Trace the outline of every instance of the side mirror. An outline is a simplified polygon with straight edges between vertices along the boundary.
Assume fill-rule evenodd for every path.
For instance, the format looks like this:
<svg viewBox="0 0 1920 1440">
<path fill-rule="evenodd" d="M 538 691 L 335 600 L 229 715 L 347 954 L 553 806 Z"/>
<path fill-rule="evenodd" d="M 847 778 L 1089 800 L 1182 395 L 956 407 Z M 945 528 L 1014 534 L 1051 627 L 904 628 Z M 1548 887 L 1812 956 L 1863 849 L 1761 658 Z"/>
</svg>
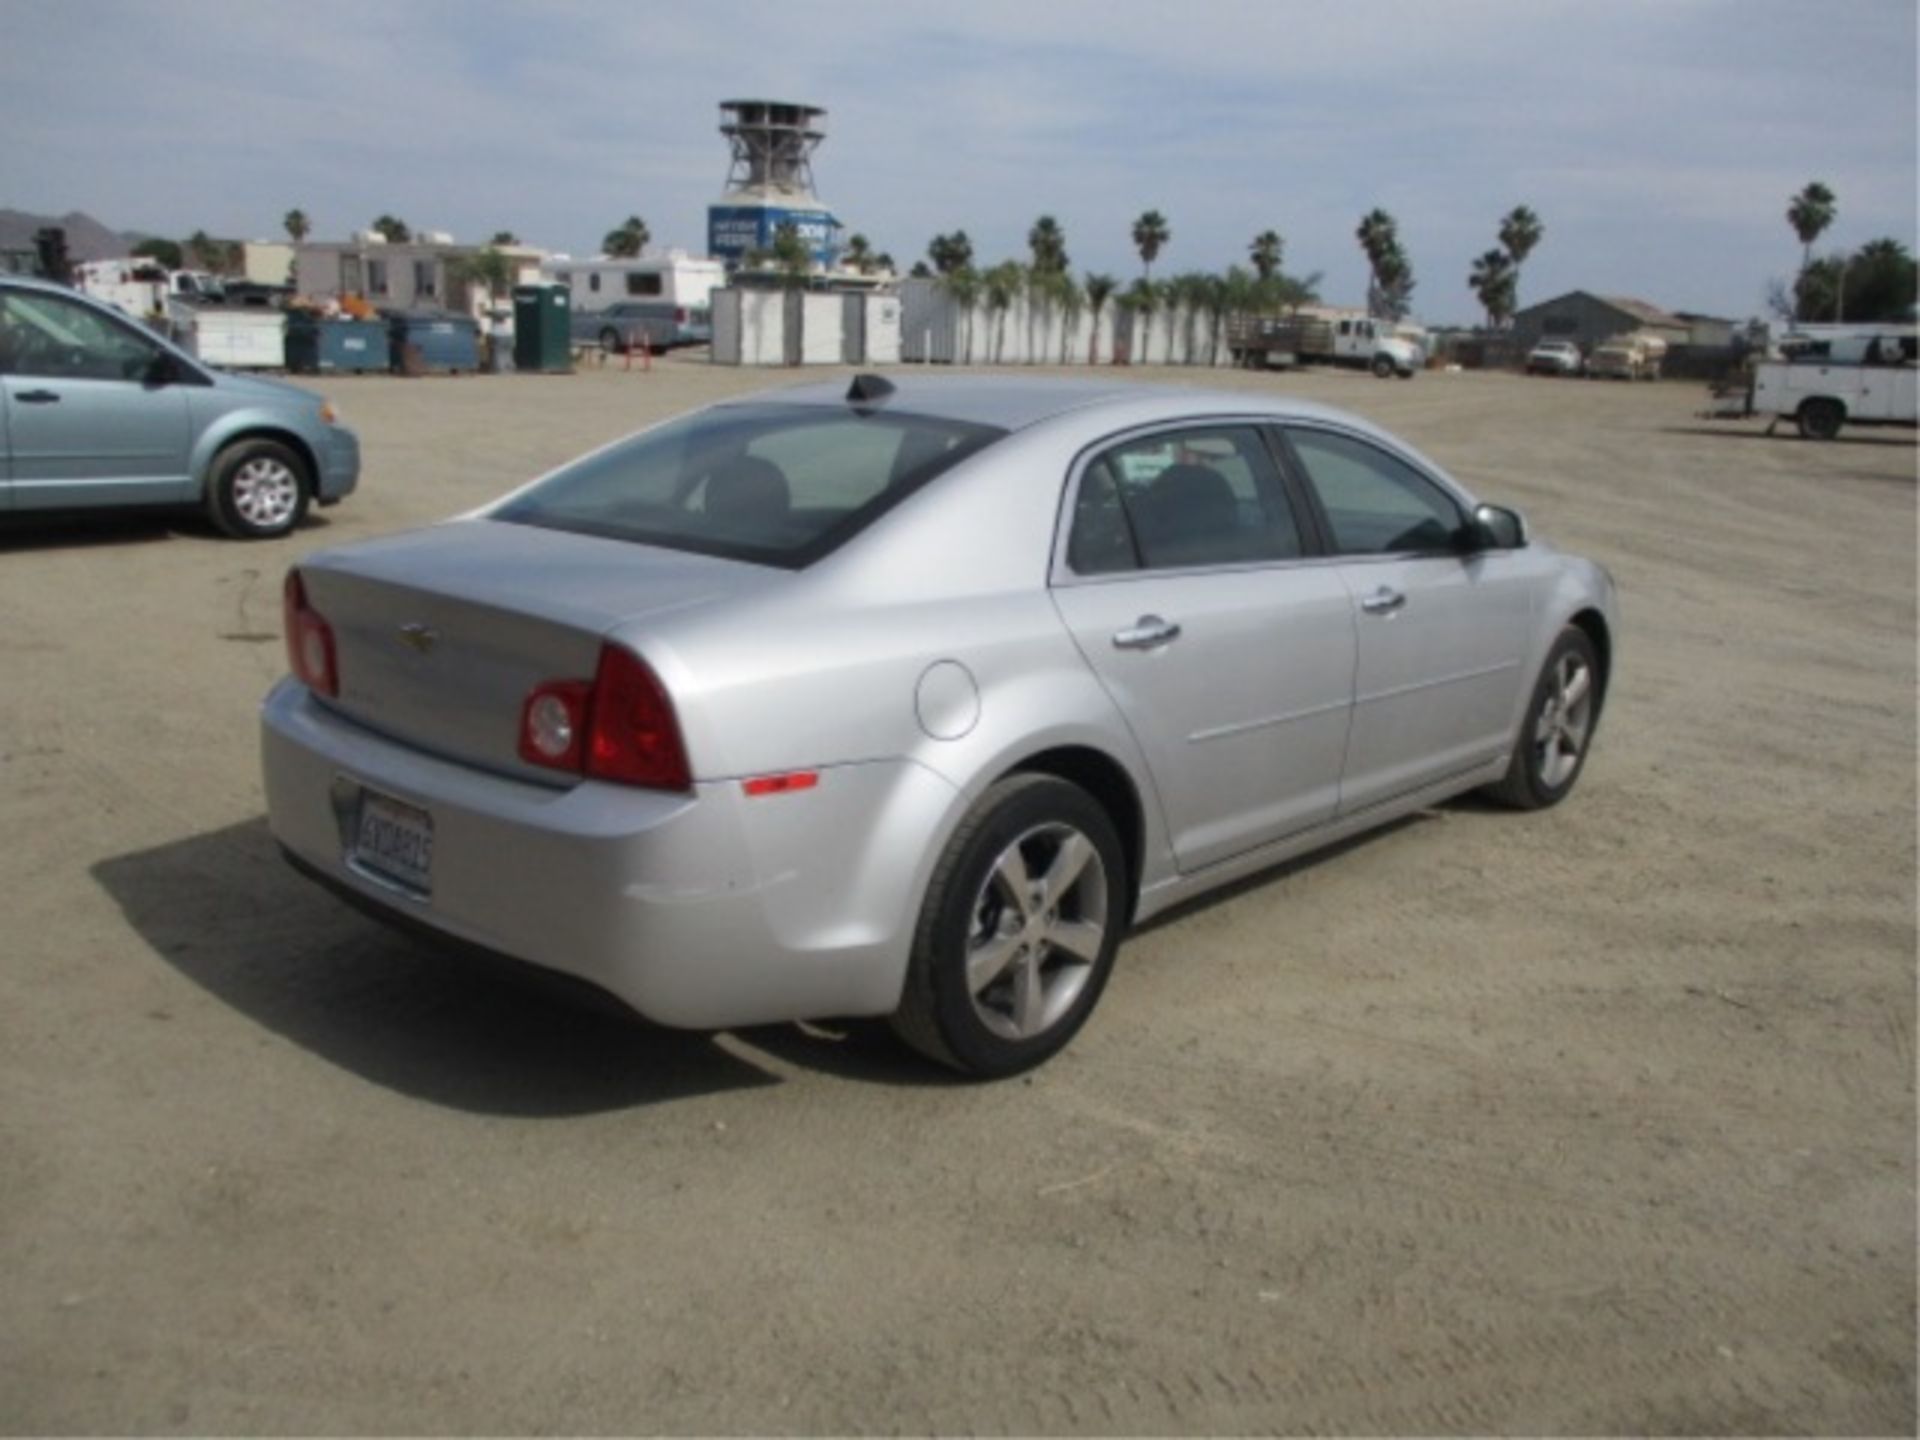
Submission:
<svg viewBox="0 0 1920 1440">
<path fill-rule="evenodd" d="M 1477 505 L 1467 526 L 1468 549 L 1472 551 L 1520 549 L 1526 547 L 1529 538 L 1524 518 L 1517 510 L 1486 504 Z"/>
</svg>

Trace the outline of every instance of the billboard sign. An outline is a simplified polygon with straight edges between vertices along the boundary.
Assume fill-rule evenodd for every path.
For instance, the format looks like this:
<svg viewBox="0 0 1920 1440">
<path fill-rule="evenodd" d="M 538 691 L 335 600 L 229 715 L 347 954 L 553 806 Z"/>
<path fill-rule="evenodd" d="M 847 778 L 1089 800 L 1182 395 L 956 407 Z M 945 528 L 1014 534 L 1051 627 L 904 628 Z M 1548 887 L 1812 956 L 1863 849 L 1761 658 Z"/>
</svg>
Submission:
<svg viewBox="0 0 1920 1440">
<path fill-rule="evenodd" d="M 816 262 L 829 265 L 838 247 L 835 239 L 840 225 L 829 212 L 811 209 L 795 210 L 778 206 L 709 206 L 708 255 L 737 265 L 749 251 L 771 249 L 778 227 L 785 222 L 793 224 Z"/>
</svg>

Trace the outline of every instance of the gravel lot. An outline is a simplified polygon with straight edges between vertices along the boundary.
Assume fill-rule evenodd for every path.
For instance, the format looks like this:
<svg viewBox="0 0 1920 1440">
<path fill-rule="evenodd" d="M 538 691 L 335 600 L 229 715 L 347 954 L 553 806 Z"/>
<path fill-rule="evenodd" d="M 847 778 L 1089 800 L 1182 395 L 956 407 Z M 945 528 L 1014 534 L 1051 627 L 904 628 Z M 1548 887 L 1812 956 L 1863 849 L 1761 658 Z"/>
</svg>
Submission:
<svg viewBox="0 0 1920 1440">
<path fill-rule="evenodd" d="M 367 451 L 360 493 L 283 543 L 237 545 L 188 520 L 0 529 L 0 1427 L 25 1432 L 1153 1431 L 1913 1432 L 1915 1418 L 1916 452 L 1910 431 L 1815 444 L 1691 420 L 1702 389 L 1460 376 L 1222 376 L 1222 384 L 1293 390 L 1367 413 L 1619 577 L 1627 627 L 1598 748 L 1572 801 L 1535 818 L 1459 803 L 1245 886 L 1134 937 L 1094 1022 L 1064 1057 L 1022 1082 L 955 1085 L 872 1037 L 788 1027 L 709 1037 L 650 1030 L 418 949 L 316 892 L 280 862 L 262 823 L 253 709 L 281 668 L 279 577 L 303 551 L 444 516 L 642 422 L 784 377 L 673 361 L 644 374 L 332 382 Z"/>
</svg>

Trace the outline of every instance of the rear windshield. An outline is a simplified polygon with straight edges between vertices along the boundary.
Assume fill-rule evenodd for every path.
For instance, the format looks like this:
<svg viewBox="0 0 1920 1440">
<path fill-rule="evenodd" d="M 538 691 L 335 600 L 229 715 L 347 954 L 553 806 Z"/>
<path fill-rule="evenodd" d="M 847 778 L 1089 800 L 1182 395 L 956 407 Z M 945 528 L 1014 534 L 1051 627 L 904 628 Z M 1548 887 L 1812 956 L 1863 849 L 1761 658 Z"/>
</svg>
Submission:
<svg viewBox="0 0 1920 1440">
<path fill-rule="evenodd" d="M 802 568 L 834 550 L 918 487 L 1006 433 L 999 429 L 922 416 L 758 403 L 720 407 L 671 422 L 571 464 L 491 512 L 496 519 L 710 554 L 789 568 Z"/>
</svg>

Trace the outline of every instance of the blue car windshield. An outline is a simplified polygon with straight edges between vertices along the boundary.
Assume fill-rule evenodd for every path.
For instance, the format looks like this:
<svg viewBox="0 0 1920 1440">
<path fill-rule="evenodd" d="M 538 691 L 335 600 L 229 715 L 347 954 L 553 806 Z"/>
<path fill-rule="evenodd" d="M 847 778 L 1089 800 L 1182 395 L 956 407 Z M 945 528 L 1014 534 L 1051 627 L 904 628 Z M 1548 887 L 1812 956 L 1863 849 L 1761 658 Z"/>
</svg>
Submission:
<svg viewBox="0 0 1920 1440">
<path fill-rule="evenodd" d="M 677 420 L 582 458 L 493 509 L 490 518 L 798 569 L 826 556 L 932 478 L 1006 434 L 995 428 L 927 416 L 761 402 L 719 407 Z"/>
</svg>

